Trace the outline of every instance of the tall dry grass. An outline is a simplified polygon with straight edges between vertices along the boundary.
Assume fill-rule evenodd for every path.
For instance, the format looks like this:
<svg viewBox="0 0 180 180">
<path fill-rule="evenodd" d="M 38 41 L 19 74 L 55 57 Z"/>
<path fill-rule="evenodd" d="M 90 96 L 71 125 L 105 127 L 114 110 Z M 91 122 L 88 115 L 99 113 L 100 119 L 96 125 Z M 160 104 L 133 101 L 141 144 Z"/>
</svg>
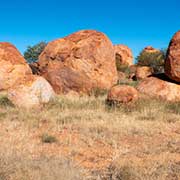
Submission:
<svg viewBox="0 0 180 180">
<path fill-rule="evenodd" d="M 112 162 L 105 170 L 91 171 L 91 179 L 108 179 L 131 180 L 129 179 L 149 180 L 180 179 L 180 126 L 180 104 L 169 103 L 155 99 L 141 99 L 136 104 L 129 106 L 111 107 L 105 104 L 106 96 L 83 96 L 79 97 L 75 96 L 59 96 L 52 102 L 37 109 L 31 109 L 29 110 L 16 108 L 9 102 L 5 95 L 0 96 L 0 124 L 10 126 L 11 122 L 15 126 L 20 124 L 24 129 L 25 135 L 28 128 L 37 130 L 42 122 L 49 122 L 45 132 L 51 134 L 53 132 L 60 131 L 65 127 L 70 129 L 76 127 L 81 134 L 83 134 L 84 140 L 87 140 L 90 145 L 97 139 L 107 144 L 112 148 L 113 152 Z M 86 177 L 79 174 L 80 170 L 68 164 L 61 159 L 54 158 L 50 159 L 46 157 L 46 154 L 38 160 L 29 159 L 25 157 L 16 156 L 12 153 L 8 153 L 8 148 L 4 149 L 2 143 L 0 153 L 3 154 L 0 158 L 0 179 L 4 180 L 7 179 L 35 179 L 86 179 Z M 158 141 L 158 137 L 162 138 L 162 142 Z M 0 132 L 0 142 L 3 137 Z M 176 132 L 172 132 L 173 128 L 177 130 Z M 75 146 L 73 152 L 77 151 Z"/>
</svg>

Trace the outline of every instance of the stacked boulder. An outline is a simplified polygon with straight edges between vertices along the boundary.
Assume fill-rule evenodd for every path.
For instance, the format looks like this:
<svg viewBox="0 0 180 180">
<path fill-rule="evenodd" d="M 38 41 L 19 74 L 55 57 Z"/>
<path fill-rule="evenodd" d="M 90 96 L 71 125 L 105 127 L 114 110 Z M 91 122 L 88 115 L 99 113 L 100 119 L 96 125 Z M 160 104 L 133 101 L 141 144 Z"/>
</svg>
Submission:
<svg viewBox="0 0 180 180">
<path fill-rule="evenodd" d="M 137 88 L 140 92 L 148 95 L 153 97 L 157 97 L 165 100 L 172 101 L 180 101 L 180 53 L 180 31 L 178 31 L 173 37 L 169 45 L 165 61 L 165 75 L 162 77 L 152 77 L 144 79 L 138 86 Z"/>
<path fill-rule="evenodd" d="M 143 52 L 149 53 L 153 53 L 160 52 L 160 50 L 155 48 L 151 46 L 148 46 L 144 48 Z"/>
</svg>

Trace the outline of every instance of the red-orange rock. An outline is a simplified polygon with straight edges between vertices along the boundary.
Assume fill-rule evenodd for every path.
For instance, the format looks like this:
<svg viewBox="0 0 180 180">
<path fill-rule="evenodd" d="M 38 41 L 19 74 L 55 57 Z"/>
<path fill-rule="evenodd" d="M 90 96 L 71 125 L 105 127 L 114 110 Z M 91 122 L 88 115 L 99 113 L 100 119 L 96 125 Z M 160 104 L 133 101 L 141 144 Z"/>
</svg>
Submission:
<svg viewBox="0 0 180 180">
<path fill-rule="evenodd" d="M 145 79 L 137 86 L 138 91 L 151 97 L 160 98 L 164 100 L 171 101 L 180 101 L 180 85 L 166 81 L 160 79 L 155 77 L 149 77 Z"/>
<path fill-rule="evenodd" d="M 180 82 L 180 31 L 178 31 L 173 37 L 169 45 L 169 47 L 167 52 L 167 56 L 165 62 L 165 72 L 168 77 L 175 81 Z"/>
<path fill-rule="evenodd" d="M 143 51 L 149 53 L 161 52 L 159 51 L 161 50 L 156 49 L 151 46 L 146 46 L 148 47 L 145 47 Z"/>
<path fill-rule="evenodd" d="M 8 99 L 13 102 L 12 103 L 18 107 L 29 108 L 31 108 L 39 106 L 42 104 L 43 104 L 47 103 L 54 98 L 55 94 L 52 87 L 51 86 L 44 78 L 39 76 L 32 75 L 27 77 L 26 81 L 25 81 L 19 85 L 17 85 L 13 87 L 8 90 Z"/>
<path fill-rule="evenodd" d="M 78 92 L 87 92 L 94 88 L 108 89 L 117 82 L 117 72 L 115 62 L 115 58 L 114 49 L 112 44 L 110 40 L 102 33 L 96 31 L 90 30 L 82 30 L 84 31 L 77 32 L 64 38 L 53 41 L 48 44 L 45 49 L 40 56 L 38 62 L 40 69 L 41 73 L 51 84 L 57 93 L 67 93 L 71 90 Z"/>
<path fill-rule="evenodd" d="M 120 61 L 118 62 L 122 65 L 129 65 L 129 66 L 133 64 L 133 56 L 132 52 L 130 48 L 124 45 L 114 45 L 115 53 L 116 57 L 116 61 Z"/>
<path fill-rule="evenodd" d="M 0 90 L 6 90 L 13 86 L 22 82 L 27 75 L 31 75 L 32 74 L 31 70 L 23 57 L 16 48 L 16 47 L 9 43 L 3 42 L 1 42 L 0 45 Z"/>
<path fill-rule="evenodd" d="M 147 78 L 147 77 L 152 75 L 153 73 L 153 69 L 151 67 L 145 66 L 138 66 L 136 70 L 136 75 L 135 75 L 137 80 L 141 80 Z"/>
<path fill-rule="evenodd" d="M 107 102 L 112 103 L 128 103 L 136 101 L 138 99 L 139 95 L 138 91 L 133 87 L 132 86 L 124 85 L 117 85 L 113 87 L 109 90 L 107 98 Z"/>
</svg>

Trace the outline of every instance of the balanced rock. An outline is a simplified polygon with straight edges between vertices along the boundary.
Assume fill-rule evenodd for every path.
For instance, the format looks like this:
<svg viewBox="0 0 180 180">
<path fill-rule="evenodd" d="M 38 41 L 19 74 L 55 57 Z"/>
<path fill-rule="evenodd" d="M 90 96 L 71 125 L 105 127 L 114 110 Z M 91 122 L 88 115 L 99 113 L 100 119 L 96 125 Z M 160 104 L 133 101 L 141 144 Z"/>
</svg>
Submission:
<svg viewBox="0 0 180 180">
<path fill-rule="evenodd" d="M 153 97 L 158 98 L 169 101 L 180 101 L 180 85 L 174 83 L 159 79 L 160 78 L 153 77 L 149 77 L 145 79 L 137 86 L 138 91 L 149 96 L 149 97 Z"/>
<path fill-rule="evenodd" d="M 16 47 L 9 43 L 5 42 L 1 42 L 0 45 L 0 90 L 6 90 L 14 86 L 15 85 L 19 84 L 24 81 L 24 77 L 25 79 L 27 75 L 31 75 L 32 74 L 31 70 L 23 57 L 16 48 Z"/>
<path fill-rule="evenodd" d="M 153 53 L 160 52 L 160 50 L 156 49 L 155 48 L 151 46 L 146 46 L 148 47 L 145 47 L 143 51 L 149 53 Z"/>
<path fill-rule="evenodd" d="M 8 90 L 8 98 L 12 103 L 18 107 L 29 108 L 40 106 L 42 104 L 48 103 L 51 99 L 53 99 L 55 94 L 53 89 L 49 83 L 43 77 L 32 75 L 33 76 L 28 76 L 28 77 L 25 82 L 12 88 Z"/>
<path fill-rule="evenodd" d="M 108 89 L 117 82 L 117 72 L 116 68 L 115 59 L 114 49 L 112 44 L 110 40 L 102 33 L 92 30 L 84 30 L 75 33 L 64 38 L 53 41 L 49 43 L 41 54 L 38 62 L 41 73 L 50 83 L 54 89 L 58 93 L 67 93 L 72 90 L 78 92 L 88 92 L 94 88 L 104 89 Z"/>
<path fill-rule="evenodd" d="M 178 31 L 173 37 L 169 45 L 166 58 L 165 63 L 165 74 L 171 79 L 175 81 L 180 82 L 180 31 Z"/>
<path fill-rule="evenodd" d="M 136 75 L 135 75 L 137 80 L 141 80 L 147 78 L 147 77 L 152 75 L 153 73 L 153 69 L 151 67 L 145 66 L 138 66 L 136 70 Z"/>
<path fill-rule="evenodd" d="M 118 62 L 122 65 L 127 65 L 129 66 L 133 64 L 133 56 L 132 52 L 130 48 L 124 45 L 114 45 L 115 53 L 116 57 L 116 61 L 120 61 Z"/>
<path fill-rule="evenodd" d="M 138 92 L 134 87 L 126 85 L 117 85 L 113 87 L 109 90 L 107 100 L 107 102 L 111 104 L 123 103 L 127 103 L 134 102 L 138 99 L 139 95 Z"/>
</svg>

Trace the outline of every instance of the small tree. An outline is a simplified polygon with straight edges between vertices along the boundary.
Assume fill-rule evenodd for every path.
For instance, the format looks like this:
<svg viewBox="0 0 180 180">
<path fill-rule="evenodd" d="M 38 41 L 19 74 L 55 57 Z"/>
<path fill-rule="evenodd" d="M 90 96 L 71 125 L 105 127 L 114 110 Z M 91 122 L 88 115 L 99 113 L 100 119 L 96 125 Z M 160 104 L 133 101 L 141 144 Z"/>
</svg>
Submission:
<svg viewBox="0 0 180 180">
<path fill-rule="evenodd" d="M 41 42 L 33 46 L 28 46 L 26 51 L 24 53 L 24 57 L 27 61 L 29 63 L 35 62 L 37 61 L 39 56 L 46 46 L 48 44 L 45 42 Z"/>
<path fill-rule="evenodd" d="M 151 52 L 141 51 L 141 53 L 137 56 L 136 60 L 138 65 L 141 66 L 149 66 L 153 69 L 155 73 L 160 73 L 164 72 L 164 64 L 166 53 L 166 49 L 161 49 L 163 50 L 155 52 Z"/>
</svg>

